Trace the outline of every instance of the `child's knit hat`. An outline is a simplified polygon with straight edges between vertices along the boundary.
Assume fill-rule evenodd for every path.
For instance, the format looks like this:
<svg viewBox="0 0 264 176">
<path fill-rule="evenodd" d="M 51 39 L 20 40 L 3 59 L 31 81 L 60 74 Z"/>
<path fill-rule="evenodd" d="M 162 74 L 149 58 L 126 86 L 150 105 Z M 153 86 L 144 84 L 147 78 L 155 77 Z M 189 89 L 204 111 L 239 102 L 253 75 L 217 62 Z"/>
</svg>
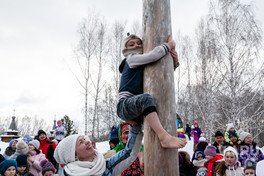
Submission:
<svg viewBox="0 0 264 176">
<path fill-rule="evenodd" d="M 22 155 L 18 155 L 16 159 L 17 163 L 17 167 L 27 167 L 27 156 L 24 154 L 20 154 Z"/>
<path fill-rule="evenodd" d="M 237 139 L 237 134 L 234 132 L 230 132 L 229 135 L 230 140 L 232 137 L 236 137 Z"/>
<path fill-rule="evenodd" d="M 219 131 L 218 131 L 215 133 L 215 137 L 221 136 L 224 137 L 223 133 Z"/>
<path fill-rule="evenodd" d="M 207 172 L 207 168 L 199 168 L 197 171 L 197 172 L 196 176 L 208 176 Z"/>
<path fill-rule="evenodd" d="M 57 123 L 60 123 L 62 126 L 62 121 L 60 120 L 58 120 Z"/>
<path fill-rule="evenodd" d="M 242 142 L 244 141 L 247 136 L 251 136 L 251 134 L 247 132 L 244 131 L 239 134 L 239 135 Z"/>
<path fill-rule="evenodd" d="M 14 141 L 18 142 L 18 140 L 16 139 L 12 139 L 9 143 L 9 147 L 11 147 L 13 142 L 16 142 Z"/>
<path fill-rule="evenodd" d="M 238 153 L 235 148 L 234 148 L 230 146 L 228 147 L 224 150 L 224 159 L 226 156 L 225 157 L 226 152 L 230 152 L 234 153 L 234 154 L 236 158 L 236 163 L 238 160 Z"/>
<path fill-rule="evenodd" d="M 28 143 L 31 144 L 37 149 L 39 149 L 40 143 L 38 140 L 33 140 Z"/>
<path fill-rule="evenodd" d="M 15 160 L 11 159 L 8 159 L 4 160 L 4 161 L 0 163 L 0 174 L 3 175 L 4 175 L 5 172 L 9 167 L 14 166 L 17 170 L 17 162 Z"/>
<path fill-rule="evenodd" d="M 208 145 L 205 149 L 204 152 L 205 155 L 214 156 L 216 156 L 216 147 L 212 145 Z"/>
<path fill-rule="evenodd" d="M 20 141 L 16 144 L 16 152 L 22 154 L 27 154 L 28 152 L 28 145 L 22 140 Z"/>
<path fill-rule="evenodd" d="M 46 171 L 53 171 L 53 173 L 55 173 L 55 169 L 52 163 L 50 162 L 46 159 L 42 160 L 40 163 L 41 168 L 42 166 L 42 175 L 44 175 Z"/>
<path fill-rule="evenodd" d="M 134 34 L 131 34 L 131 36 L 128 32 L 127 36 L 128 35 L 123 41 L 122 46 L 122 54 L 126 57 L 130 54 L 135 53 L 142 54 L 143 52 L 143 47 L 139 48 L 129 49 L 127 49 L 126 43 L 127 44 L 129 40 L 134 39 L 138 39 L 142 42 L 141 38 L 140 38 Z"/>
</svg>

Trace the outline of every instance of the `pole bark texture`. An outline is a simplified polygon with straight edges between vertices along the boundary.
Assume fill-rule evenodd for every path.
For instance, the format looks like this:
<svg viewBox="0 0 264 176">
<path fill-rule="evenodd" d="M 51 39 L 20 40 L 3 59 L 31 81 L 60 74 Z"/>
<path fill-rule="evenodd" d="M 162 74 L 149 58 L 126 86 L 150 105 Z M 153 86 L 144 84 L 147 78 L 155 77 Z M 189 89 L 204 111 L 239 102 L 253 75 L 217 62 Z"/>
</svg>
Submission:
<svg viewBox="0 0 264 176">
<path fill-rule="evenodd" d="M 144 72 L 144 92 L 150 94 L 154 97 L 157 107 L 158 115 L 162 125 L 167 132 L 176 137 L 176 121 L 175 98 L 173 61 L 171 55 L 168 54 L 156 62 L 146 66 Z M 144 53 L 147 53 L 155 47 L 167 41 L 169 34 L 171 34 L 170 0 L 143 0 L 143 24 L 144 34 L 143 38 L 144 46 Z M 175 149 L 165 149 L 161 147 L 159 140 L 157 136 L 146 121 L 144 123 L 144 175 L 149 176 L 179 176 L 178 155 L 178 151 Z"/>
</svg>

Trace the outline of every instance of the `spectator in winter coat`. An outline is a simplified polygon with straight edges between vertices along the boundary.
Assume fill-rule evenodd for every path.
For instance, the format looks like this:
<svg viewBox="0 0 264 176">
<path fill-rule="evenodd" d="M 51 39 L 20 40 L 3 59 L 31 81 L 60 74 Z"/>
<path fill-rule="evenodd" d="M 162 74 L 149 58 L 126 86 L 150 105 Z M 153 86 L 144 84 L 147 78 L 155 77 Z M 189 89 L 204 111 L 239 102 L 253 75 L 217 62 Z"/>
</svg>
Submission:
<svg viewBox="0 0 264 176">
<path fill-rule="evenodd" d="M 204 141 L 200 141 L 202 142 L 198 142 L 197 147 L 193 154 L 192 158 L 192 162 L 195 158 L 195 153 L 199 151 L 203 152 L 203 154 L 205 149 L 208 145 L 208 142 Z"/>
<path fill-rule="evenodd" d="M 29 171 L 29 167 L 30 167 L 27 160 L 27 155 L 23 154 L 19 155 L 18 155 L 16 159 L 17 163 L 17 174 L 20 176 L 35 176 Z"/>
<path fill-rule="evenodd" d="M 28 145 L 22 140 L 20 140 L 16 145 L 16 151 L 10 158 L 10 159 L 14 159 L 14 160 L 16 159 L 18 155 L 25 154 L 25 155 L 27 154 L 29 149 L 28 150 Z"/>
<path fill-rule="evenodd" d="M 32 140 L 34 141 L 30 141 L 28 145 L 29 150 L 28 155 L 28 160 L 31 166 L 30 168 L 30 172 L 35 176 L 42 176 L 42 169 L 40 165 L 40 162 L 45 159 L 47 158 L 45 156 L 39 149 L 40 144 L 38 140 Z"/>
<path fill-rule="evenodd" d="M 191 135 L 193 135 L 194 139 L 193 151 L 195 151 L 196 147 L 197 143 L 198 144 L 200 136 L 201 136 L 202 132 L 202 131 L 199 127 L 197 122 L 194 122 L 194 127 L 191 131 Z"/>
<path fill-rule="evenodd" d="M 216 147 L 215 147 L 212 145 L 208 145 L 205 150 L 204 153 L 206 157 L 207 161 L 205 162 L 203 167 L 206 168 L 207 168 L 207 172 L 208 176 L 215 176 L 215 170 L 218 164 L 222 161 L 223 161 L 223 156 L 218 154 L 216 154 Z"/>
<path fill-rule="evenodd" d="M 264 172 L 262 172 L 262 173 L 258 175 L 259 174 L 255 174 L 256 172 L 256 168 L 253 166 L 246 166 L 244 170 L 244 175 L 247 176 L 261 176 Z M 264 164 L 263 167 L 264 169 Z"/>
<path fill-rule="evenodd" d="M 241 141 L 238 136 L 235 132 L 231 132 L 230 131 L 229 136 L 230 141 L 227 145 L 231 146 L 236 149 L 238 149 L 238 148 L 241 143 Z"/>
<path fill-rule="evenodd" d="M 17 162 L 15 160 L 11 159 L 8 159 L 4 160 L 4 161 L 0 163 L 0 176 L 19 176 L 16 174 L 17 166 Z"/>
<path fill-rule="evenodd" d="M 236 133 L 236 135 L 239 141 L 239 135 L 238 137 L 237 132 L 235 129 L 233 124 L 231 123 L 226 125 L 228 126 L 227 127 L 225 133 L 225 140 L 228 144 L 230 142 L 229 133 L 233 132 Z"/>
<path fill-rule="evenodd" d="M 182 159 L 182 163 L 181 163 L 179 168 L 180 170 L 180 176 L 187 176 L 196 175 L 197 172 L 193 164 L 193 163 L 190 162 L 190 156 L 187 152 L 183 151 L 179 151 L 180 156 L 181 154 Z"/>
<path fill-rule="evenodd" d="M 216 176 L 230 176 L 228 175 L 235 176 L 243 176 L 244 174 L 243 168 L 238 160 L 238 154 L 235 148 L 234 148 L 230 146 L 224 150 L 224 161 L 221 162 L 217 165 L 215 173 L 216 173 Z"/>
<path fill-rule="evenodd" d="M 193 164 L 196 168 L 198 170 L 200 168 L 202 168 L 204 164 L 207 160 L 206 161 L 205 156 L 203 152 L 201 151 L 197 151 L 195 154 L 195 159 L 193 160 Z"/>
<path fill-rule="evenodd" d="M 118 127 L 114 126 L 112 126 L 110 133 L 110 139 L 109 143 L 110 147 L 110 150 L 114 149 L 119 143 L 118 132 Z"/>
<path fill-rule="evenodd" d="M 124 149 L 128 141 L 129 133 L 129 123 L 127 122 L 120 122 L 119 127 L 118 135 L 120 142 L 120 143 L 112 150 L 116 152 L 114 154 Z M 141 175 L 144 173 L 143 170 L 143 157 L 142 152 L 139 152 L 138 156 L 135 160 L 127 169 L 123 171 L 121 175 L 129 175 L 126 173 L 133 173 L 133 175 Z M 113 154 L 112 155 L 113 157 Z"/>
<path fill-rule="evenodd" d="M 256 176 L 263 176 L 264 170 L 264 160 L 260 161 L 257 163 L 256 170 Z"/>
<path fill-rule="evenodd" d="M 7 147 L 3 156 L 6 158 L 4 159 L 9 159 L 10 157 L 10 156 L 14 154 L 16 150 L 16 145 L 18 141 L 17 139 L 13 139 L 9 142 L 9 146 Z"/>
<path fill-rule="evenodd" d="M 223 154 L 223 152 L 226 146 L 228 146 L 228 143 L 225 142 L 223 133 L 219 131 L 218 130 L 215 134 L 214 140 L 216 141 L 212 144 L 218 149 L 216 149 L 216 153 Z"/>
<path fill-rule="evenodd" d="M 253 142 L 252 135 L 249 133 L 244 131 L 240 133 L 240 137 L 242 142 L 241 143 L 238 149 L 239 155 L 239 160 L 243 166 L 251 165 L 256 166 L 257 162 L 264 160 L 264 156 L 261 150 L 260 150 L 256 148 L 256 144 L 257 143 Z"/>
<path fill-rule="evenodd" d="M 57 126 L 55 128 L 55 138 L 58 142 L 59 143 L 62 139 L 63 141 L 63 139 L 65 136 L 67 131 L 66 130 L 65 126 L 62 125 L 62 121 L 60 120 L 57 121 Z"/>
<path fill-rule="evenodd" d="M 47 138 L 46 133 L 45 131 L 41 130 L 38 131 L 37 139 L 38 139 L 40 143 L 39 150 L 43 151 L 42 152 L 45 156 L 54 166 L 55 167 L 56 167 L 56 163 L 57 164 L 53 156 L 55 148 L 56 148 L 56 144 L 53 142 L 49 142 L 51 141 Z"/>
<path fill-rule="evenodd" d="M 185 134 L 187 134 L 189 139 L 190 140 L 191 140 L 191 136 L 190 131 L 191 133 L 191 126 L 190 128 L 189 124 L 186 124 Z"/>
<path fill-rule="evenodd" d="M 61 176 L 74 175 L 78 176 L 101 175 L 106 175 L 108 176 L 121 174 L 121 172 L 125 170 L 135 160 L 140 149 L 142 138 L 143 137 L 142 133 L 138 134 L 140 132 L 141 126 L 134 126 L 130 128 L 128 141 L 124 150 L 122 150 L 115 155 L 110 158 L 105 160 L 102 154 L 96 151 L 92 146 L 89 137 L 85 137 L 77 134 L 68 136 L 59 143 L 55 151 L 54 156 L 57 162 L 64 165 L 64 170 Z"/>
</svg>

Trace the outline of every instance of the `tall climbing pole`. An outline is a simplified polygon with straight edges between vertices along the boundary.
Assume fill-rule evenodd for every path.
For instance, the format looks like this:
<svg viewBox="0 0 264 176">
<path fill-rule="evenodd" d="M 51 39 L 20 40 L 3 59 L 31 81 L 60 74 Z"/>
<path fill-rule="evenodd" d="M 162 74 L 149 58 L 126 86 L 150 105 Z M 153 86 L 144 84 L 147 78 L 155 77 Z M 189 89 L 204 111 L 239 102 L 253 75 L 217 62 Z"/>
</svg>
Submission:
<svg viewBox="0 0 264 176">
<path fill-rule="evenodd" d="M 157 107 L 158 115 L 162 125 L 166 131 L 172 135 L 176 136 L 176 121 L 175 98 L 173 61 L 171 55 L 168 54 L 158 61 L 145 67 L 144 76 L 144 92 L 149 93 L 154 97 Z M 143 0 L 143 24 L 144 34 L 143 38 L 144 46 L 144 53 L 145 53 L 151 50 L 155 47 L 167 41 L 168 37 L 172 32 L 171 27 L 170 0 Z M 179 176 L 178 155 L 178 151 L 175 149 L 165 149 L 161 147 L 159 140 L 157 136 L 146 121 L 144 123 L 144 175 L 149 176 Z"/>
</svg>

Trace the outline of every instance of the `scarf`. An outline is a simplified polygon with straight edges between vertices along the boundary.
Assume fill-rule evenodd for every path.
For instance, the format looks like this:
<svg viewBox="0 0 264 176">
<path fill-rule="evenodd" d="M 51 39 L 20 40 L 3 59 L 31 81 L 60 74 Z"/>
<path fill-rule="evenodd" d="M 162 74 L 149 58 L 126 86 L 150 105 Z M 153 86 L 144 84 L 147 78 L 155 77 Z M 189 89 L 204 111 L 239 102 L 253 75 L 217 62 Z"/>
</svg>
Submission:
<svg viewBox="0 0 264 176">
<path fill-rule="evenodd" d="M 127 49 L 127 48 L 123 50 L 123 55 L 126 57 L 131 54 L 135 54 L 133 53 L 139 54 L 143 54 L 143 47 L 139 47 L 141 48 Z"/>
<path fill-rule="evenodd" d="M 106 163 L 102 154 L 96 152 L 94 160 L 92 162 L 86 161 L 75 161 L 65 165 L 65 169 L 66 173 L 72 176 L 102 176 L 106 169 Z"/>
</svg>

